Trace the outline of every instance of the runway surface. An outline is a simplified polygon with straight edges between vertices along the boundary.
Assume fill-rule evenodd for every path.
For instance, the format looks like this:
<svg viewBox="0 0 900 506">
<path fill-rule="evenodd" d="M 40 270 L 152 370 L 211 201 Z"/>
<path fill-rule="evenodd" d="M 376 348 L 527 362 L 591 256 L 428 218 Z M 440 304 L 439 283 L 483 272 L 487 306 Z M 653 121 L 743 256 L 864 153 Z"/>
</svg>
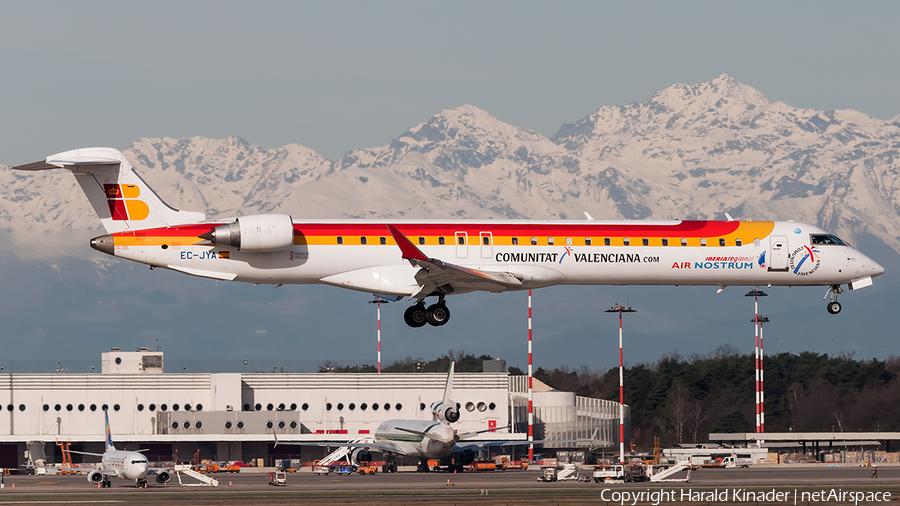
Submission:
<svg viewBox="0 0 900 506">
<path fill-rule="evenodd" d="M 146 505 L 179 504 L 248 506 L 269 504 L 388 505 L 395 506 L 421 504 L 438 505 L 575 505 L 620 504 L 612 496 L 613 492 L 674 491 L 675 500 L 663 500 L 662 504 L 700 504 L 708 501 L 692 501 L 680 491 L 688 489 L 692 492 L 715 491 L 721 495 L 712 504 L 758 504 L 744 496 L 735 501 L 734 490 L 756 492 L 776 490 L 799 494 L 797 504 L 818 502 L 801 500 L 800 494 L 824 490 L 878 492 L 890 491 L 895 501 L 900 499 L 900 467 L 880 467 L 877 479 L 871 479 L 872 469 L 857 467 L 823 467 L 760 466 L 748 469 L 705 469 L 693 472 L 690 483 L 651 483 L 605 484 L 572 482 L 538 483 L 539 471 L 469 472 L 455 475 L 444 473 L 409 473 L 338 476 L 316 476 L 309 473 L 289 474 L 287 487 L 269 487 L 266 475 L 261 473 L 219 474 L 220 487 L 179 487 L 175 479 L 165 487 L 154 482 L 146 489 L 137 489 L 127 480 L 113 480 L 113 488 L 97 489 L 82 476 L 6 476 L 4 489 L 0 491 L 0 504 L 113 504 Z M 760 501 L 759 504 L 793 504 L 793 494 L 785 501 Z M 831 500 L 828 504 L 853 504 L 853 502 Z M 642 500 L 636 504 L 652 504 L 653 500 Z"/>
</svg>

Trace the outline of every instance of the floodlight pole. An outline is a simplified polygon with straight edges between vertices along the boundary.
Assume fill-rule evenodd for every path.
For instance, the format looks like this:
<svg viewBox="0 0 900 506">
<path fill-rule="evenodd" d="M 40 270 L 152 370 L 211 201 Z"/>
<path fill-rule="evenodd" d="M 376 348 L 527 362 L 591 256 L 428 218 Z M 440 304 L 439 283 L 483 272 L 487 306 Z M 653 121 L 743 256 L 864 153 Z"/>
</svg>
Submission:
<svg viewBox="0 0 900 506">
<path fill-rule="evenodd" d="M 758 288 L 753 288 L 745 296 L 754 298 L 754 318 L 753 320 L 755 332 L 755 391 L 756 413 L 756 433 L 762 433 L 761 416 L 762 412 L 761 383 L 762 379 L 761 368 L 760 339 L 760 328 L 758 306 L 758 297 L 763 296 L 767 296 L 767 294 Z"/>
<path fill-rule="evenodd" d="M 765 433 L 764 403 L 764 346 L 763 331 L 764 323 L 769 323 L 770 321 L 766 315 L 758 315 L 759 333 L 759 395 L 760 399 L 759 403 L 760 413 L 760 433 Z"/>
<path fill-rule="evenodd" d="M 533 423 L 534 419 L 533 414 L 533 385 L 532 380 L 533 376 L 532 347 L 532 293 L 530 288 L 528 291 L 528 439 L 529 443 L 528 452 L 528 461 L 533 463 L 533 451 L 534 447 L 533 442 Z"/>
<path fill-rule="evenodd" d="M 628 306 L 622 306 L 617 304 L 604 312 L 610 313 L 618 313 L 619 325 L 619 356 L 620 360 L 619 373 L 619 391 L 620 395 L 619 412 L 620 432 L 619 436 L 620 464 L 625 465 L 624 454 L 624 389 L 623 344 L 623 337 L 622 312 L 633 313 L 637 311 Z"/>
<path fill-rule="evenodd" d="M 388 304 L 387 303 L 391 302 L 375 295 L 373 300 L 368 303 L 375 303 L 377 307 L 377 372 L 381 374 L 381 324 L 380 326 L 381 318 L 380 307 L 382 303 Z"/>
</svg>

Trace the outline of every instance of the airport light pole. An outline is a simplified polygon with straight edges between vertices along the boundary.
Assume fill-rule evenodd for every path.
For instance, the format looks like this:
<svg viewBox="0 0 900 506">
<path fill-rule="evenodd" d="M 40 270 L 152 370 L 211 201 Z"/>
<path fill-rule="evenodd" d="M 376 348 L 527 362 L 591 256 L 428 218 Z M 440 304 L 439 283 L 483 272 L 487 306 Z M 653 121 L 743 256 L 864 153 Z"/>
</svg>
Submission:
<svg viewBox="0 0 900 506">
<path fill-rule="evenodd" d="M 376 295 L 375 295 L 373 300 L 368 302 L 378 305 L 377 306 L 377 372 L 381 374 L 381 326 L 380 307 L 382 303 L 386 304 L 391 302 Z"/>
<path fill-rule="evenodd" d="M 758 297 L 767 296 L 767 294 L 758 288 L 753 288 L 745 296 L 754 298 L 754 318 L 753 320 L 755 332 L 755 390 L 756 412 L 756 432 L 761 434 L 761 382 L 760 339 L 760 328 L 758 306 Z"/>
<path fill-rule="evenodd" d="M 759 395 L 760 425 L 759 432 L 764 433 L 765 420 L 764 417 L 764 353 L 763 324 L 771 322 L 766 315 L 758 315 L 759 335 Z"/>
<path fill-rule="evenodd" d="M 533 462 L 534 453 L 533 452 L 534 447 L 533 442 L 533 388 L 532 377 L 533 373 L 532 352 L 532 292 L 530 288 L 528 291 L 528 375 L 527 379 L 528 383 L 528 439 L 529 443 L 528 452 L 528 461 Z"/>
<path fill-rule="evenodd" d="M 605 311 L 608 313 L 618 313 L 619 327 L 619 356 L 620 360 L 619 373 L 619 384 L 620 398 L 619 409 L 620 435 L 619 433 L 620 464 L 625 465 L 624 454 L 624 389 L 623 344 L 623 336 L 622 313 L 633 313 L 637 311 L 628 306 L 616 305 Z"/>
</svg>

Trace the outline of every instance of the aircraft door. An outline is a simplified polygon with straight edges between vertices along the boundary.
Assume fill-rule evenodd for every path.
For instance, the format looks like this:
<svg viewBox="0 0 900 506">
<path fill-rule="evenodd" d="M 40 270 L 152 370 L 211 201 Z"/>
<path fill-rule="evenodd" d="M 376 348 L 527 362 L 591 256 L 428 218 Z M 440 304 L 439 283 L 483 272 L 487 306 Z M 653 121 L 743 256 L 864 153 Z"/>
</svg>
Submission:
<svg viewBox="0 0 900 506">
<path fill-rule="evenodd" d="M 467 232 L 455 232 L 457 258 L 467 258 L 468 255 Z"/>
<path fill-rule="evenodd" d="M 784 271 L 788 270 L 788 242 L 786 236 L 772 236 L 770 239 L 770 243 L 768 269 L 770 271 Z"/>
<path fill-rule="evenodd" d="M 493 256 L 492 251 L 492 232 L 480 232 L 481 254 L 481 258 L 489 259 Z"/>
</svg>

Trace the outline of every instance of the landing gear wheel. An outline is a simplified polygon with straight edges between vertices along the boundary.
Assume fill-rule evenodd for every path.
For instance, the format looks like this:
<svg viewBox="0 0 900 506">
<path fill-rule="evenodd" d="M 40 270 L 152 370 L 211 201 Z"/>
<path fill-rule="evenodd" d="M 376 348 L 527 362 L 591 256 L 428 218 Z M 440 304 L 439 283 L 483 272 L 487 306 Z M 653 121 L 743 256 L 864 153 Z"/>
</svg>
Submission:
<svg viewBox="0 0 900 506">
<path fill-rule="evenodd" d="M 450 318 L 450 312 L 446 305 L 442 303 L 437 303 L 428 307 L 426 314 L 426 319 L 429 324 L 433 326 L 441 326 L 447 323 Z"/>
<path fill-rule="evenodd" d="M 428 321 L 427 313 L 423 304 L 417 304 L 409 307 L 404 314 L 404 319 L 407 325 L 413 328 L 423 327 Z"/>
<path fill-rule="evenodd" d="M 840 303 L 836 301 L 832 301 L 827 304 L 827 309 L 828 313 L 833 314 L 837 314 L 841 312 L 842 307 Z"/>
</svg>

